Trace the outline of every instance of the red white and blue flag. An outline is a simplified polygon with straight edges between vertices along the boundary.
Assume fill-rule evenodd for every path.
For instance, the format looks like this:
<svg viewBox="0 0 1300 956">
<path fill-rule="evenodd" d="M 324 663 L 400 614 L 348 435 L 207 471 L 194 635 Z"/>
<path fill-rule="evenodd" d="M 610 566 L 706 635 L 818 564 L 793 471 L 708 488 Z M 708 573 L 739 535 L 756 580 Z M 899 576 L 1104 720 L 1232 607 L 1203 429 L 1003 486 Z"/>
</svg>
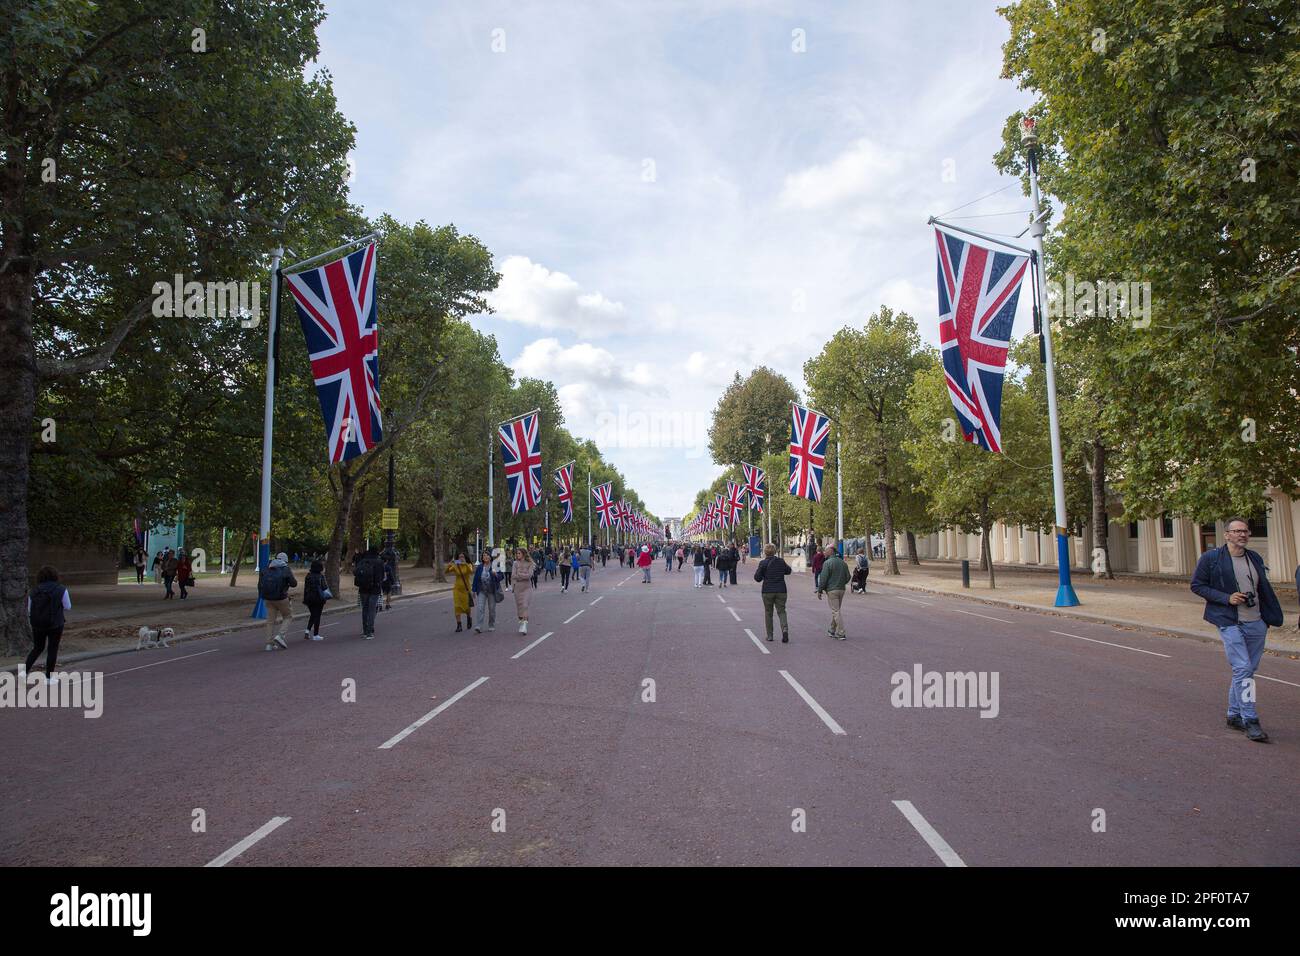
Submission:
<svg viewBox="0 0 1300 956">
<path fill-rule="evenodd" d="M 616 506 L 612 500 L 612 482 L 594 486 L 592 493 L 599 520 L 599 528 L 609 528 L 613 521 Z"/>
<path fill-rule="evenodd" d="M 728 513 L 723 495 L 719 493 L 715 495 L 714 510 L 720 527 L 725 528 L 728 524 Z"/>
<path fill-rule="evenodd" d="M 742 469 L 745 482 L 745 490 L 749 497 L 749 507 L 762 513 L 764 509 L 765 493 L 765 473 L 763 469 L 742 462 Z"/>
<path fill-rule="evenodd" d="M 938 252 L 938 285 L 941 355 L 949 394 L 965 440 L 997 453 L 1002 451 L 1000 424 L 1002 392 L 1008 349 L 1021 283 L 1027 271 L 1029 257 L 988 249 L 936 229 Z"/>
<path fill-rule="evenodd" d="M 573 469 L 575 462 L 570 462 L 555 471 L 553 478 L 558 488 L 558 493 L 557 497 L 562 509 L 560 523 L 569 523 L 573 521 Z"/>
<path fill-rule="evenodd" d="M 746 486 L 740 483 L 728 480 L 727 485 L 727 496 L 725 505 L 728 512 L 728 523 L 734 527 L 738 525 L 740 515 L 744 510 L 744 497 Z"/>
<path fill-rule="evenodd" d="M 505 471 L 511 502 L 512 513 L 518 514 L 531 509 L 540 502 L 542 491 L 542 458 L 540 450 L 540 413 L 536 411 L 499 425 L 499 434 Z"/>
<path fill-rule="evenodd" d="M 817 502 L 821 501 L 821 490 L 830 425 L 830 419 L 809 408 L 791 402 L 792 416 L 792 427 L 789 448 L 790 473 L 789 494 Z"/>
<path fill-rule="evenodd" d="M 329 462 L 338 463 L 364 454 L 382 440 L 382 417 L 379 391 L 377 306 L 375 290 L 376 244 L 371 243 L 354 252 L 318 268 L 284 276 L 302 325 L 328 440 Z"/>
</svg>

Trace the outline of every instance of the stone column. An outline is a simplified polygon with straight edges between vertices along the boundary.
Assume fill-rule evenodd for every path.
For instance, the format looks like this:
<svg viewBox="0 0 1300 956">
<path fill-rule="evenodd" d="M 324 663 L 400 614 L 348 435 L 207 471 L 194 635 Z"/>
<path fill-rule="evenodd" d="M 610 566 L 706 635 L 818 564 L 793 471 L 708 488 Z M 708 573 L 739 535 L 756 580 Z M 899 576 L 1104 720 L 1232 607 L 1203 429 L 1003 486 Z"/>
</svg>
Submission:
<svg viewBox="0 0 1300 956">
<path fill-rule="evenodd" d="M 1269 534 L 1269 562 L 1270 580 L 1279 583 L 1293 582 L 1297 561 L 1297 531 L 1293 516 L 1293 504 L 1290 498 L 1280 491 L 1274 491 L 1271 496 L 1271 506 L 1267 519 Z"/>
<path fill-rule="evenodd" d="M 1190 576 L 1194 569 L 1198 550 L 1195 544 L 1195 536 L 1200 528 L 1193 522 L 1181 517 L 1174 517 L 1173 522 L 1173 542 L 1174 574 Z"/>
<path fill-rule="evenodd" d="M 1008 540 L 1007 541 L 1007 562 L 1017 564 L 1023 563 L 1021 557 L 1021 539 L 1023 532 L 1020 526 L 1007 529 Z"/>
<path fill-rule="evenodd" d="M 1159 523 L 1157 519 L 1143 519 L 1139 523 L 1138 571 L 1142 573 L 1158 573 L 1160 569 L 1159 562 Z"/>
</svg>

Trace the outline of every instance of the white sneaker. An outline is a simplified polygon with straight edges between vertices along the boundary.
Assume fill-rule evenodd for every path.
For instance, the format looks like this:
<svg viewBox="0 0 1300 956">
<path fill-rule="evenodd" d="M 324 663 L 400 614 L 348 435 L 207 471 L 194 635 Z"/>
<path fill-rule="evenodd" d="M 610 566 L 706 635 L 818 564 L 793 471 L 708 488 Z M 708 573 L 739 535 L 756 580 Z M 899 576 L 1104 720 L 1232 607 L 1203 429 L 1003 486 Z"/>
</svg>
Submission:
<svg viewBox="0 0 1300 956">
<path fill-rule="evenodd" d="M 287 649 L 287 644 L 282 635 L 277 634 L 273 639 L 273 643 L 281 649 Z"/>
<path fill-rule="evenodd" d="M 310 640 L 315 641 L 322 641 L 323 637 L 319 634 L 315 634 L 311 636 Z"/>
<path fill-rule="evenodd" d="M 523 621 L 521 625 L 521 633 L 527 635 L 527 621 Z"/>
<path fill-rule="evenodd" d="M 272 642 L 268 642 L 265 647 L 264 650 L 268 652 L 276 651 L 276 645 Z"/>
<path fill-rule="evenodd" d="M 312 640 L 312 634 L 309 629 L 304 631 L 303 640 Z"/>
</svg>

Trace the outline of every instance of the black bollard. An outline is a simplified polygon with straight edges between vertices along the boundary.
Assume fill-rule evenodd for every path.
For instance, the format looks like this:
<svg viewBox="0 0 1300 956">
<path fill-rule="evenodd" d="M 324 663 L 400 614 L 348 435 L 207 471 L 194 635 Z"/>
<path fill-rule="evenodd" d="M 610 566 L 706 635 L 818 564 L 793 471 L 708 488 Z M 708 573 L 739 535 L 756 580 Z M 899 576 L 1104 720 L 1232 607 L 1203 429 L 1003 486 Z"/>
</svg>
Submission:
<svg viewBox="0 0 1300 956">
<path fill-rule="evenodd" d="M 970 564 L 969 560 L 962 560 L 961 564 L 962 574 L 962 584 L 963 588 L 970 588 Z"/>
</svg>

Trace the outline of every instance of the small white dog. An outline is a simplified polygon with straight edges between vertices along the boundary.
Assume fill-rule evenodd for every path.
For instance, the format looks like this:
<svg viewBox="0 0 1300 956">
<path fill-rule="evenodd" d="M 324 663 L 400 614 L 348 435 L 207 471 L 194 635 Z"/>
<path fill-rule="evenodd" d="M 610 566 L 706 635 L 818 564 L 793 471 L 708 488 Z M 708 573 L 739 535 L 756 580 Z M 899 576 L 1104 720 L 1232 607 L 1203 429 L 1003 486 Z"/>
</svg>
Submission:
<svg viewBox="0 0 1300 956">
<path fill-rule="evenodd" d="M 157 630 L 151 629 L 143 625 L 138 632 L 137 650 L 147 647 L 169 647 L 169 643 L 175 636 L 173 628 L 167 627 Z"/>
</svg>

